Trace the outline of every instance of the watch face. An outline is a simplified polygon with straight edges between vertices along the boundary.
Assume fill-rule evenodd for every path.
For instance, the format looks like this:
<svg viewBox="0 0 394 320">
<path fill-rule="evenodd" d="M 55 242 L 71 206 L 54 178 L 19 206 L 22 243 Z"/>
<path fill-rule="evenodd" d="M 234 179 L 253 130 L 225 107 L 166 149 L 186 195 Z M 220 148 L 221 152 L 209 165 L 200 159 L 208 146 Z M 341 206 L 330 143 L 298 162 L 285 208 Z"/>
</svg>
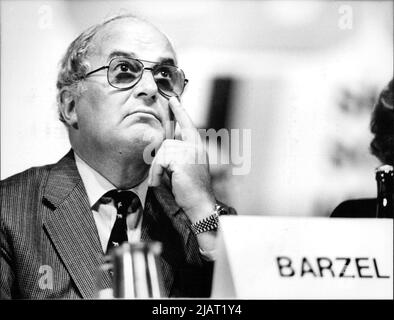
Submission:
<svg viewBox="0 0 394 320">
<path fill-rule="evenodd" d="M 219 206 L 217 210 L 217 212 L 219 216 L 224 215 L 228 215 L 229 213 L 226 207 L 220 206 Z"/>
</svg>

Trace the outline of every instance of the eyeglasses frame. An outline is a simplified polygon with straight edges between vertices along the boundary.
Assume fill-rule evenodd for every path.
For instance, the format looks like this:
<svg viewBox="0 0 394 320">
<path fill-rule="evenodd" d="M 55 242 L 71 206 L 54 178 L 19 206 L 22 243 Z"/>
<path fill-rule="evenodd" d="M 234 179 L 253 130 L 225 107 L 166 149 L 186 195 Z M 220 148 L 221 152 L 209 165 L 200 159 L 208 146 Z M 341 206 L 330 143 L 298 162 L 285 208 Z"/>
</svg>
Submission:
<svg viewBox="0 0 394 320">
<path fill-rule="evenodd" d="M 100 67 L 94 70 L 87 73 L 82 79 L 86 79 L 87 78 L 94 73 L 95 73 L 102 70 L 107 69 L 107 81 L 110 86 L 119 90 L 128 90 L 132 88 L 139 83 L 139 82 L 142 78 L 144 71 L 147 70 L 153 72 L 157 67 L 162 66 L 167 66 L 174 67 L 181 71 L 182 74 L 184 78 L 184 85 L 180 94 L 174 96 L 179 97 L 183 93 L 186 86 L 189 81 L 185 76 L 184 71 L 178 67 L 174 65 L 170 64 L 166 64 L 139 59 L 128 57 L 124 59 L 128 59 L 135 60 L 142 64 L 143 68 L 138 80 L 135 83 L 128 87 L 123 88 L 119 88 L 113 85 L 109 80 L 109 69 L 110 65 L 115 59 L 119 59 L 121 57 L 114 57 L 109 61 L 108 65 Z M 156 83 L 159 93 L 162 95 L 166 98 L 169 98 L 173 96 L 167 94 L 163 92 L 157 84 L 156 80 L 155 82 Z M 145 67 L 144 63 L 142 62 L 146 62 L 154 64 L 154 66 L 152 67 Z"/>
</svg>

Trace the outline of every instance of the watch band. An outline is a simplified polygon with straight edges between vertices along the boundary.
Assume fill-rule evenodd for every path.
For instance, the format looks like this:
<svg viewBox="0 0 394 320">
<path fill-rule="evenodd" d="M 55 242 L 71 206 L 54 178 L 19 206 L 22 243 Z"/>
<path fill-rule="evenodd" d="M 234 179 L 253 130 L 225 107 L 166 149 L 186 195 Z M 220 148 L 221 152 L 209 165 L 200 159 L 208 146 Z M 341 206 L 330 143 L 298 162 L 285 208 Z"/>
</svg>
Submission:
<svg viewBox="0 0 394 320">
<path fill-rule="evenodd" d="M 192 224 L 191 228 L 195 235 L 199 234 L 200 233 L 215 230 L 217 230 L 219 225 L 219 216 L 221 212 L 222 208 L 222 207 L 216 203 L 214 213 L 209 216 Z"/>
</svg>

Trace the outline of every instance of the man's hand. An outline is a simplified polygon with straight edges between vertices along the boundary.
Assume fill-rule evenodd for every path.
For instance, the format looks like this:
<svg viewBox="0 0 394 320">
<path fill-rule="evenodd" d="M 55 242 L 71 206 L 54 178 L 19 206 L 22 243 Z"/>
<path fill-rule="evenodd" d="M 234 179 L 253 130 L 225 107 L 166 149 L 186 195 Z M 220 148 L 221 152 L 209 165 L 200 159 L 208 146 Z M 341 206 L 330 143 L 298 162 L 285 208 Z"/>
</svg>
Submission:
<svg viewBox="0 0 394 320">
<path fill-rule="evenodd" d="M 167 172 L 171 179 L 172 191 L 175 197 L 175 200 L 188 216 L 192 223 L 202 219 L 213 213 L 215 205 L 215 200 L 211 184 L 211 180 L 208 168 L 208 157 L 204 145 L 198 132 L 192 121 L 180 103 L 176 98 L 169 99 L 169 105 L 179 125 L 181 133 L 181 140 L 168 139 L 164 140 L 153 161 L 150 169 L 149 178 L 149 185 L 154 186 L 160 185 L 160 181 L 164 172 Z"/>
</svg>

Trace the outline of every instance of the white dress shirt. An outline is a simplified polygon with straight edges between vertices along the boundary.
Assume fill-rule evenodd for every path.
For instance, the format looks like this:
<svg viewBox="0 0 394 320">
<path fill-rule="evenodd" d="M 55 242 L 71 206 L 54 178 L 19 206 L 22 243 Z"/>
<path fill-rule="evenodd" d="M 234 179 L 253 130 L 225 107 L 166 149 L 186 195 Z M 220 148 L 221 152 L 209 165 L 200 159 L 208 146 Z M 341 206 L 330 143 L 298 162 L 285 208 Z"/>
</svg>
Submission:
<svg viewBox="0 0 394 320">
<path fill-rule="evenodd" d="M 106 252 L 109 238 L 116 219 L 117 211 L 114 205 L 113 201 L 106 203 L 101 202 L 100 200 L 105 193 L 116 188 L 115 186 L 90 166 L 75 153 L 76 166 L 81 177 L 88 196 L 89 202 L 97 228 L 102 248 L 104 253 Z M 142 215 L 145 204 L 145 202 L 148 186 L 148 178 L 136 187 L 128 190 L 134 192 L 138 197 L 141 203 L 142 207 L 139 208 L 136 213 L 128 215 L 126 220 L 127 224 L 127 233 L 129 242 L 139 241 L 141 236 Z M 138 215 L 140 215 L 140 219 L 138 219 Z"/>
</svg>

